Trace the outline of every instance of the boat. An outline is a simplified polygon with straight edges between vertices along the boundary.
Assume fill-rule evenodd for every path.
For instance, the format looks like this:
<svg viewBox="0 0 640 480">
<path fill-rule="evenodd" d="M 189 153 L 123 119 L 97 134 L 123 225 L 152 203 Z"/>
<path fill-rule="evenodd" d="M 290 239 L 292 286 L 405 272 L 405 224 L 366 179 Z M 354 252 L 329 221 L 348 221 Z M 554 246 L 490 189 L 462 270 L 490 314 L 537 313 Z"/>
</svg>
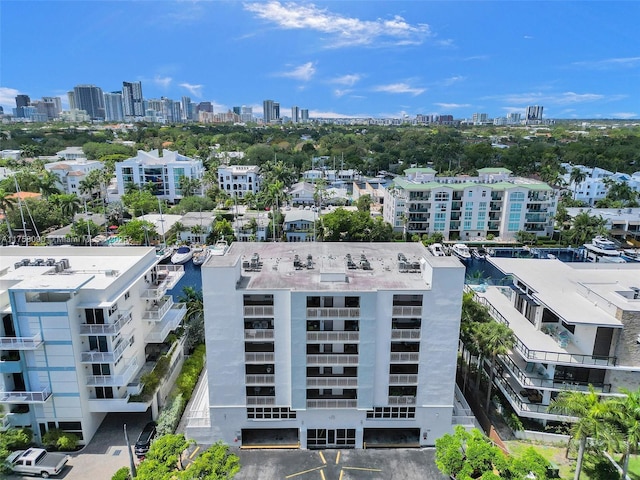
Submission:
<svg viewBox="0 0 640 480">
<path fill-rule="evenodd" d="M 640 249 L 624 249 L 621 255 L 626 261 L 631 262 L 640 262 Z"/>
<path fill-rule="evenodd" d="M 471 253 L 467 245 L 459 243 L 453 245 L 451 249 L 452 253 L 458 257 L 461 261 L 467 261 L 471 259 Z"/>
<path fill-rule="evenodd" d="M 180 246 L 171 257 L 171 264 L 183 264 L 192 259 L 193 253 L 192 249 L 188 246 Z"/>
<path fill-rule="evenodd" d="M 585 258 L 587 262 L 623 263 L 626 261 L 622 258 L 621 259 L 622 251 L 616 249 L 616 244 L 612 241 L 602 236 L 597 236 L 593 238 L 591 243 L 584 244 L 585 252 Z"/>
<path fill-rule="evenodd" d="M 442 244 L 438 243 L 434 243 L 428 247 L 429 251 L 436 257 L 441 257 L 446 256 Z"/>
<path fill-rule="evenodd" d="M 478 248 L 471 249 L 471 253 L 473 257 L 474 258 L 478 260 L 485 260 L 488 255 L 487 251 L 482 247 L 478 247 Z"/>
<path fill-rule="evenodd" d="M 211 254 L 211 249 L 209 248 L 201 248 L 194 250 L 194 251 L 192 259 L 195 266 L 200 266 L 205 263 Z"/>
<path fill-rule="evenodd" d="M 174 248 L 169 246 L 163 245 L 156 245 L 156 256 L 160 264 L 167 263 L 171 258 L 174 252 Z"/>
<path fill-rule="evenodd" d="M 227 242 L 223 239 L 219 240 L 218 240 L 214 246 L 210 246 L 208 249 L 209 250 L 211 255 L 216 256 L 221 256 L 225 254 L 229 246 Z"/>
</svg>

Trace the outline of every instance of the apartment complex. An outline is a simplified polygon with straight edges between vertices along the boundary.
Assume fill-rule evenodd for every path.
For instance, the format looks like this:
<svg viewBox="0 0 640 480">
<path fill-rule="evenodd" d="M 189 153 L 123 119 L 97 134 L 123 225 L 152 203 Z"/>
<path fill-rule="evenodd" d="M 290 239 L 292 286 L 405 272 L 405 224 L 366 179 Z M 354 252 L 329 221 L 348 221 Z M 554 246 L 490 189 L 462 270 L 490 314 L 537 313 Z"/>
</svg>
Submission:
<svg viewBox="0 0 640 480">
<path fill-rule="evenodd" d="M 510 287 L 484 286 L 475 293 L 476 299 L 487 306 L 492 317 L 512 329 L 516 338 L 515 345 L 508 354 L 498 357 L 495 367 L 495 385 L 511 405 L 517 415 L 543 422 L 564 420 L 559 414 L 549 412 L 548 405 L 560 392 L 568 390 L 586 391 L 591 384 L 600 395 L 619 395 L 621 386 L 635 391 L 640 384 L 640 267 L 636 264 L 577 263 L 569 264 L 556 260 L 490 258 L 491 262 L 504 274 L 512 276 L 513 283 Z"/>
<path fill-rule="evenodd" d="M 254 165 L 229 165 L 218 167 L 218 177 L 220 189 L 232 197 L 242 198 L 248 193 L 256 194 L 260 191 L 261 181 L 260 170 L 258 166 Z"/>
<path fill-rule="evenodd" d="M 92 171 L 101 169 L 104 163 L 93 160 L 87 160 L 84 156 L 73 158 L 71 153 L 71 159 L 48 163 L 44 165 L 45 170 L 51 173 L 57 177 L 57 187 L 61 189 L 64 193 L 78 195 L 79 197 L 90 198 L 92 192 L 80 192 L 80 182 L 86 179 L 87 175 Z M 68 150 L 80 147 L 70 147 Z M 64 152 L 58 152 L 59 157 Z"/>
<path fill-rule="evenodd" d="M 478 176 L 438 177 L 435 170 L 428 168 L 412 168 L 405 170 L 405 176 L 395 178 L 392 184 L 384 188 L 383 200 L 384 204 L 383 217 L 397 231 L 405 231 L 408 235 L 441 232 L 446 240 L 458 240 L 469 241 L 485 239 L 489 234 L 504 240 L 513 239 L 519 230 L 543 236 L 552 234 L 558 194 L 546 184 L 537 180 L 511 176 L 511 171 L 504 168 L 486 168 L 478 170 Z"/>
<path fill-rule="evenodd" d="M 436 438 L 452 430 L 456 354 L 465 268 L 454 257 L 433 258 L 421 244 L 349 243 L 233 243 L 224 256 L 210 258 L 202 267 L 208 372 L 208 405 L 209 441 L 221 440 L 236 447 L 285 441 L 303 448 L 361 448 L 367 445 L 397 443 L 409 446 L 433 445 Z"/>
<path fill-rule="evenodd" d="M 181 341 L 168 344 L 168 335 L 179 326 L 186 313 L 185 304 L 176 304 L 166 293 L 183 275 L 182 266 L 158 265 L 154 248 L 139 247 L 121 248 L 95 247 L 2 247 L 0 251 L 0 303 L 2 310 L 0 329 L 0 405 L 8 413 L 5 419 L 7 425 L 30 427 L 38 440 L 49 430 L 58 428 L 78 435 L 82 443 L 88 443 L 108 412 L 146 412 L 150 407 L 155 417 L 179 371 L 183 358 Z M 143 396 L 142 375 L 151 371 L 163 356 L 169 360 L 167 378 L 153 395 Z"/>
<path fill-rule="evenodd" d="M 183 178 L 201 181 L 204 174 L 204 169 L 202 161 L 189 158 L 174 151 L 164 149 L 161 154 L 157 149 L 149 152 L 138 151 L 137 156 L 115 164 L 118 195 L 123 195 L 130 183 L 142 189 L 152 183 L 154 187 L 153 193 L 161 199 L 166 200 L 171 203 L 175 203 L 183 197 L 181 182 Z M 200 194 L 201 188 L 195 193 Z"/>
</svg>

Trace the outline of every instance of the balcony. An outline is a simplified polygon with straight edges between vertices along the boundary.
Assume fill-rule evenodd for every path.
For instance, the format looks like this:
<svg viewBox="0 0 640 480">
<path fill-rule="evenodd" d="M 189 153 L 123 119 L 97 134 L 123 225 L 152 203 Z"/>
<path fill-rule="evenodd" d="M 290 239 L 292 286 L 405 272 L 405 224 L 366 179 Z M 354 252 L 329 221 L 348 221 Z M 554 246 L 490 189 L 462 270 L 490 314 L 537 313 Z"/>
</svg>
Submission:
<svg viewBox="0 0 640 480">
<path fill-rule="evenodd" d="M 172 307 L 174 305 L 172 296 L 164 296 L 159 299 L 150 301 L 151 300 L 147 300 L 147 307 L 143 314 L 143 320 L 152 321 L 162 321 L 164 316 Z"/>
<path fill-rule="evenodd" d="M 113 336 L 118 334 L 124 326 L 130 322 L 132 318 L 132 315 L 130 311 L 120 311 L 119 310 L 114 322 L 103 324 L 80 324 L 80 335 L 100 335 Z"/>
<path fill-rule="evenodd" d="M 274 352 L 245 352 L 245 363 L 259 364 L 274 363 Z"/>
<path fill-rule="evenodd" d="M 10 392 L 0 391 L 0 403 L 14 403 L 33 404 L 44 403 L 51 397 L 52 393 L 50 387 L 45 387 L 40 390 L 32 391 L 12 391 Z"/>
<path fill-rule="evenodd" d="M 244 336 L 245 340 L 274 340 L 274 329 L 244 329 Z"/>
<path fill-rule="evenodd" d="M 419 352 L 391 352 L 390 359 L 391 363 L 417 363 L 419 360 Z"/>
<path fill-rule="evenodd" d="M 29 337 L 0 337 L 0 350 L 34 350 L 40 347 L 43 343 L 42 337 L 40 333 L 39 333 Z"/>
<path fill-rule="evenodd" d="M 417 329 L 391 329 L 391 340 L 420 340 L 421 336 L 421 330 Z"/>
<path fill-rule="evenodd" d="M 308 388 L 346 388 L 351 387 L 356 388 L 358 385 L 358 381 L 357 377 L 331 376 L 332 377 L 326 376 L 328 377 L 307 377 L 307 381 L 306 384 Z"/>
<path fill-rule="evenodd" d="M 91 375 L 87 376 L 86 386 L 126 386 L 138 370 L 138 361 L 135 357 L 125 364 L 124 370 L 120 374 L 114 375 Z"/>
<path fill-rule="evenodd" d="M 150 287 L 144 291 L 141 297 L 144 299 L 158 299 L 164 296 L 167 291 L 175 287 L 175 286 L 184 274 L 184 268 L 180 265 L 157 265 L 155 276 L 155 280 L 150 283 Z"/>
<path fill-rule="evenodd" d="M 0 360 L 0 373 L 5 374 L 20 373 L 22 370 L 22 366 L 19 358 L 15 359 L 8 359 L 9 357 L 5 360 Z M 4 356 L 1 358 L 5 358 Z"/>
<path fill-rule="evenodd" d="M 360 318 L 360 308 L 352 307 L 345 307 L 343 308 L 307 308 L 307 318 L 322 318 L 343 319 Z"/>
<path fill-rule="evenodd" d="M 390 374 L 389 377 L 389 385 L 417 385 L 418 381 L 418 377 L 417 374 Z"/>
<path fill-rule="evenodd" d="M 355 342 L 359 342 L 359 332 L 355 331 L 307 331 L 307 343 L 326 343 Z"/>
<path fill-rule="evenodd" d="M 244 317 L 272 317 L 274 314 L 274 306 L 244 306 Z"/>
<path fill-rule="evenodd" d="M 127 338 L 129 339 L 124 340 L 112 351 L 103 352 L 97 351 L 82 352 L 81 357 L 81 363 L 114 363 L 118 361 L 122 356 L 125 350 L 129 345 L 131 338 Z"/>
<path fill-rule="evenodd" d="M 412 395 L 404 395 L 402 396 L 388 396 L 388 405 L 416 405 L 416 397 Z"/>
<path fill-rule="evenodd" d="M 166 313 L 163 320 L 155 325 L 145 338 L 145 343 L 163 343 L 169 333 L 177 328 L 186 314 L 186 304 L 182 303 L 177 304 L 173 304 Z"/>
<path fill-rule="evenodd" d="M 422 306 L 393 306 L 392 311 L 392 316 L 397 316 L 406 317 L 404 316 L 413 317 L 422 317 Z"/>
<path fill-rule="evenodd" d="M 358 354 L 318 354 L 316 355 L 307 355 L 307 366 L 322 365 L 357 365 L 359 360 Z"/>
<path fill-rule="evenodd" d="M 357 399 L 307 399 L 307 408 L 331 409 L 344 408 L 357 408 Z"/>
<path fill-rule="evenodd" d="M 247 386 L 262 385 L 273 386 L 275 382 L 275 374 L 247 374 L 245 377 L 245 382 Z"/>
<path fill-rule="evenodd" d="M 109 399 L 105 398 L 100 399 L 98 398 L 90 398 L 88 401 L 89 407 L 89 411 L 95 413 L 124 412 L 135 412 L 142 413 L 147 411 L 149 407 L 149 403 L 143 402 L 131 402 L 129 393 L 123 398 L 113 398 Z"/>
<path fill-rule="evenodd" d="M 275 396 L 247 396 L 246 405 L 251 406 L 262 406 L 275 405 Z"/>
</svg>

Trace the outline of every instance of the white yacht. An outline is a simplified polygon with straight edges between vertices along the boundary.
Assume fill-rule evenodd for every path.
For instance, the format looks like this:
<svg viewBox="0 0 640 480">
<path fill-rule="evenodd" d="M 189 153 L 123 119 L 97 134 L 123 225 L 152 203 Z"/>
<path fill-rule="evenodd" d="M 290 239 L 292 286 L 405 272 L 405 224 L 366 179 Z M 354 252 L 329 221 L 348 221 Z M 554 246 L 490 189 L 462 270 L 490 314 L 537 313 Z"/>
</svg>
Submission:
<svg viewBox="0 0 640 480">
<path fill-rule="evenodd" d="M 467 245 L 459 243 L 455 244 L 454 244 L 451 250 L 454 255 L 456 255 L 459 259 L 463 261 L 467 261 L 471 259 L 471 253 Z"/>
<path fill-rule="evenodd" d="M 442 244 L 438 243 L 434 243 L 428 247 L 429 251 L 436 257 L 441 257 L 446 255 L 443 248 Z"/>
<path fill-rule="evenodd" d="M 205 263 L 207 259 L 211 256 L 211 249 L 207 247 L 208 248 L 201 248 L 194 250 L 192 259 L 195 266 L 200 266 Z"/>
<path fill-rule="evenodd" d="M 208 251 L 209 249 L 211 255 L 216 256 L 220 256 L 224 255 L 229 247 L 228 243 L 223 239 L 219 240 L 218 240 L 214 246 L 208 248 Z"/>
<path fill-rule="evenodd" d="M 618 263 L 623 263 L 627 262 L 622 257 L 622 251 L 618 250 L 614 242 L 602 236 L 597 236 L 593 238 L 591 243 L 583 244 L 586 251 L 585 259 L 589 262 Z"/>
<path fill-rule="evenodd" d="M 176 264 L 183 264 L 192 259 L 193 253 L 192 249 L 188 246 L 180 246 L 171 257 L 171 263 Z"/>
</svg>

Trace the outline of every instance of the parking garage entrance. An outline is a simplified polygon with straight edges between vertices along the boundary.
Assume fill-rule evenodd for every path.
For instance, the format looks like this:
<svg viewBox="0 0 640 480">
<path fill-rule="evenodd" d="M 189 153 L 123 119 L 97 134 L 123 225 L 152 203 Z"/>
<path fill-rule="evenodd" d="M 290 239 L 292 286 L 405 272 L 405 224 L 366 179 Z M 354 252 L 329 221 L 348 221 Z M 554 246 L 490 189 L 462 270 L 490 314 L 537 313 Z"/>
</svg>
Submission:
<svg viewBox="0 0 640 480">
<path fill-rule="evenodd" d="M 356 429 L 307 429 L 307 449 L 344 448 L 355 448 L 356 438 Z"/>
<path fill-rule="evenodd" d="M 285 449 L 290 448 L 300 448 L 299 440 L 298 429 L 270 429 L 242 429 L 242 448 L 281 448 Z"/>
<path fill-rule="evenodd" d="M 363 448 L 420 448 L 420 428 L 365 428 L 363 434 Z"/>
</svg>

